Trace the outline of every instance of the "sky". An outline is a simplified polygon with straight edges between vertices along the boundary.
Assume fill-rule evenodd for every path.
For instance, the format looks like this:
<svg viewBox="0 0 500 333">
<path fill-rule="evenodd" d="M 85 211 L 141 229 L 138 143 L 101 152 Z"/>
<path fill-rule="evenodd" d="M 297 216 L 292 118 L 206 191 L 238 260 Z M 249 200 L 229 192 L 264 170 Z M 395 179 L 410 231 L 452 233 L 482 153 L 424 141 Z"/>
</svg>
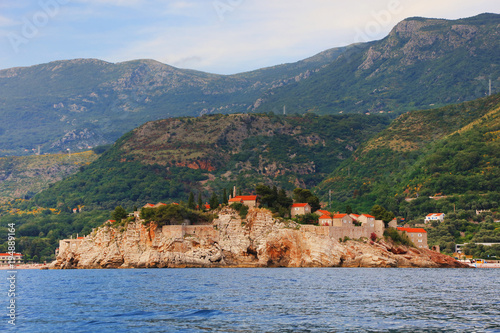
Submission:
<svg viewBox="0 0 500 333">
<path fill-rule="evenodd" d="M 82 58 L 95 58 L 115 63 L 137 59 L 153 59 L 173 66 L 220 74 L 232 74 L 301 60 L 328 49 L 366 41 L 377 40 L 385 37 L 396 24 L 405 18 L 417 16 L 435 18 L 455 19 L 473 16 L 485 12 L 500 13 L 500 0 L 359 0 L 355 1 L 337 0 L 18 0 L 0 0 L 0 69 L 34 65 L 59 60 Z"/>
</svg>

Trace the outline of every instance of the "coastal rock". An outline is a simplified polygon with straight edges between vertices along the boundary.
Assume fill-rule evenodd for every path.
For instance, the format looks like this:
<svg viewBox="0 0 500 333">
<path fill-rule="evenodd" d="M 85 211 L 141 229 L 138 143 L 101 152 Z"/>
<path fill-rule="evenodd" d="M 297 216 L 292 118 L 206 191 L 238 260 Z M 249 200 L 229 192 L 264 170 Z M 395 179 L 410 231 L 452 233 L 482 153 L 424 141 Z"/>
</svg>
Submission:
<svg viewBox="0 0 500 333">
<path fill-rule="evenodd" d="M 251 209 L 244 220 L 233 209 L 225 208 L 219 212 L 218 218 L 210 225 L 196 226 L 168 226 L 158 227 L 155 223 L 145 224 L 138 220 L 123 226 L 104 225 L 83 239 L 71 240 L 69 246 L 64 247 L 50 268 L 61 269 L 88 268 L 139 268 L 162 267 L 465 267 L 464 265 L 447 256 L 428 250 L 420 250 L 392 244 L 383 240 L 376 244 L 368 240 L 340 242 L 328 236 L 314 233 L 289 220 L 275 219 L 269 211 L 264 209 Z"/>
</svg>

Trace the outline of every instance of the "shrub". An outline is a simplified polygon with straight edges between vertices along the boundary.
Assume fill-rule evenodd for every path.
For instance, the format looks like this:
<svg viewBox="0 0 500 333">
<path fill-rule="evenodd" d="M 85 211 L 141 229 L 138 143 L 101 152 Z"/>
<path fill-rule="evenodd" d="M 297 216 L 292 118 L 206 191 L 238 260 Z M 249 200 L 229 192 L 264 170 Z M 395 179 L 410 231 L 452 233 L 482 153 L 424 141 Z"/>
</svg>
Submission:
<svg viewBox="0 0 500 333">
<path fill-rule="evenodd" d="M 298 215 L 294 218 L 296 219 L 298 223 L 302 224 L 306 224 L 317 225 L 318 223 L 319 216 L 317 214 L 313 214 L 309 213 L 307 214 L 302 215 Z"/>
<path fill-rule="evenodd" d="M 391 239 L 396 244 L 407 245 L 405 246 L 415 247 L 415 246 L 408 237 L 405 233 L 399 233 L 396 229 L 392 228 L 387 228 L 384 232 L 384 236 Z"/>
<path fill-rule="evenodd" d="M 230 207 L 237 211 L 242 219 L 246 218 L 249 209 L 248 206 L 245 205 L 241 203 L 234 203 L 230 205 Z"/>
<path fill-rule="evenodd" d="M 377 236 L 373 231 L 370 236 L 371 241 L 375 242 L 377 238 Z"/>
</svg>

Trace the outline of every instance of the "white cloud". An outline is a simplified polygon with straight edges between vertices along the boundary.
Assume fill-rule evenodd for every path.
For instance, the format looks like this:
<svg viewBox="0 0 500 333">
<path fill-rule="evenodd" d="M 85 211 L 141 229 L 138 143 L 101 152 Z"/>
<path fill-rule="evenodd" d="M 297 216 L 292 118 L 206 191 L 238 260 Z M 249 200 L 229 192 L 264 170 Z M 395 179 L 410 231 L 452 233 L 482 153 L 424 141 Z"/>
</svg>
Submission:
<svg viewBox="0 0 500 333">
<path fill-rule="evenodd" d="M 0 15 L 0 27 L 7 27 L 16 25 L 16 21 L 8 17 Z"/>
</svg>

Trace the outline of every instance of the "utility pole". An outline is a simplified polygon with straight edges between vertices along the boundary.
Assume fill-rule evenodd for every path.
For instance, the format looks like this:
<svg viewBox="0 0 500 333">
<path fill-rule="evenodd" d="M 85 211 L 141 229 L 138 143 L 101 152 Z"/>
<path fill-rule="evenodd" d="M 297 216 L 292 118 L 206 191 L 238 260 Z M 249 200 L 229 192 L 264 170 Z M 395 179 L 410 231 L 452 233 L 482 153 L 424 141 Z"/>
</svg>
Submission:
<svg viewBox="0 0 500 333">
<path fill-rule="evenodd" d="M 286 115 L 286 105 L 284 105 L 283 110 L 283 115 Z M 490 79 L 490 81 L 491 81 L 491 80 Z"/>
<path fill-rule="evenodd" d="M 71 149 L 70 148 L 66 149 L 68 150 L 68 155 L 70 159 L 71 157 Z"/>
<path fill-rule="evenodd" d="M 492 82 L 490 78 L 489 81 L 489 95 L 487 96 L 491 96 L 492 92 Z"/>
</svg>

